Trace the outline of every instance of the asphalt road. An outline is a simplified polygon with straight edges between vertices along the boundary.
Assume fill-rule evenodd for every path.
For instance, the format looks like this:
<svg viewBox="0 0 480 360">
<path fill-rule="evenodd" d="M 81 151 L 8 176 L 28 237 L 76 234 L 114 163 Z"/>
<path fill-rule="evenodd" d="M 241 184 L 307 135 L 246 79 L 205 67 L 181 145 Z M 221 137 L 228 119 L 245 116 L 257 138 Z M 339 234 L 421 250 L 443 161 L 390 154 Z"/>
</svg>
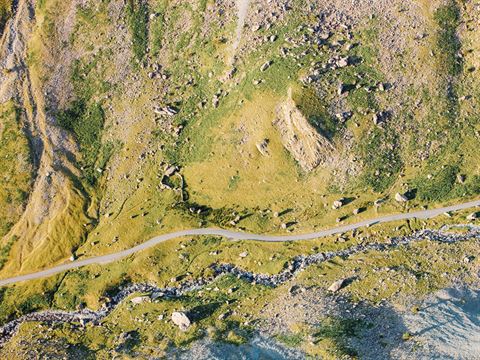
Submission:
<svg viewBox="0 0 480 360">
<path fill-rule="evenodd" d="M 143 243 L 133 247 L 116 253 L 79 260 L 60 265 L 41 271 L 0 280 L 0 286 L 3 286 L 19 282 L 47 277 L 58 273 L 92 264 L 106 264 L 123 258 L 154 246 L 165 241 L 186 236 L 211 235 L 221 236 L 229 239 L 238 240 L 247 240 L 269 242 L 282 242 L 291 241 L 310 240 L 351 231 L 363 227 L 370 226 L 376 224 L 416 218 L 421 219 L 433 218 L 446 212 L 462 210 L 475 207 L 480 205 L 480 200 L 473 201 L 442 208 L 425 210 L 408 213 L 402 213 L 384 216 L 347 225 L 339 226 L 333 228 L 307 234 L 303 234 L 280 236 L 255 234 L 212 228 L 204 228 L 179 231 L 166 234 L 155 237 Z"/>
</svg>

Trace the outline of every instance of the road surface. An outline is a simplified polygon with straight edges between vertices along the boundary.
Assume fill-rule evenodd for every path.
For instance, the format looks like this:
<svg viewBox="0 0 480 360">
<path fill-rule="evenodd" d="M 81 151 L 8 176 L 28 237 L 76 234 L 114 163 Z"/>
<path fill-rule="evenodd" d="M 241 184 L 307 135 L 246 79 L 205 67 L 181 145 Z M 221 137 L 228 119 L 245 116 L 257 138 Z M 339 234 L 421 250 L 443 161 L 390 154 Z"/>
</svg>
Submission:
<svg viewBox="0 0 480 360">
<path fill-rule="evenodd" d="M 384 216 L 347 225 L 339 226 L 333 228 L 306 234 L 289 235 L 283 236 L 252 234 L 244 232 L 235 231 L 213 228 L 204 228 L 179 231 L 166 234 L 155 237 L 143 243 L 128 249 L 114 253 L 75 261 L 60 265 L 41 271 L 0 280 L 0 286 L 3 286 L 19 282 L 47 277 L 58 273 L 92 264 L 104 264 L 118 260 L 154 246 L 165 241 L 186 236 L 214 235 L 236 240 L 248 240 L 268 242 L 284 242 L 291 241 L 310 240 L 351 231 L 359 228 L 376 224 L 416 218 L 421 219 L 432 218 L 446 212 L 462 210 L 475 207 L 480 206 L 480 200 L 473 201 L 436 209 L 425 210 L 408 213 L 403 213 Z"/>
</svg>

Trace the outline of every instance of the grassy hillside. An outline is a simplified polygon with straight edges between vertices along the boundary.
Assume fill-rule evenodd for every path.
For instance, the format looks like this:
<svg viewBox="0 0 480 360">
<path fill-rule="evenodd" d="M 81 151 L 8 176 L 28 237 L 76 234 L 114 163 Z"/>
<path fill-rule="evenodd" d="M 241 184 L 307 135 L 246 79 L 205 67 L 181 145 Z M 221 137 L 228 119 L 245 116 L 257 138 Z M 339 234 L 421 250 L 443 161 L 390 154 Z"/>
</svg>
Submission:
<svg viewBox="0 0 480 360">
<path fill-rule="evenodd" d="M 19 109 L 9 102 L 0 106 L 0 237 L 5 235 L 21 216 L 33 185 L 29 144 L 58 144 L 40 156 L 54 159 L 48 168 L 62 176 L 53 191 L 64 193 L 65 206 L 51 206 L 33 241 L 22 236 L 5 238 L 0 254 L 1 278 L 35 270 L 46 266 L 123 250 L 160 234 L 179 229 L 210 226 L 273 234 L 301 233 L 396 213 L 466 201 L 480 196 L 480 167 L 477 150 L 480 139 L 480 92 L 479 59 L 475 50 L 480 44 L 473 1 L 361 1 L 358 6 L 349 1 L 289 1 L 288 7 L 277 1 L 252 1 L 244 24 L 238 24 L 235 2 L 156 0 L 67 1 L 45 0 L 34 2 L 31 38 L 26 40 L 25 71 L 16 81 L 22 97 L 35 96 L 37 108 Z M 429 226 L 439 229 L 444 223 L 466 222 L 467 211 L 427 222 L 413 220 L 310 242 L 273 244 L 246 243 L 217 238 L 178 239 L 107 266 L 98 265 L 3 289 L 0 294 L 0 322 L 40 309 L 99 308 L 107 295 L 126 283 L 147 282 L 168 286 L 209 275 L 213 263 L 229 262 L 256 273 L 279 273 L 295 255 L 341 249 L 363 242 L 379 242 Z M 53 325 L 46 356 L 69 344 L 77 351 L 67 354 L 72 357 L 159 356 L 172 344 L 184 346 L 208 333 L 212 339 L 241 343 L 255 330 L 252 321 L 268 317 L 257 309 L 289 293 L 292 282 L 272 290 L 231 278 L 223 278 L 206 290 L 135 307 L 127 300 L 100 325 L 87 325 L 83 336 L 74 325 Z M 451 246 L 424 241 L 407 249 L 358 255 L 350 259 L 338 259 L 307 269 L 298 279 L 301 286 L 325 289 L 336 279 L 349 276 L 359 278 L 344 293 L 354 301 L 405 300 L 401 295 L 419 297 L 458 279 L 472 280 L 468 273 L 477 263 L 464 262 L 465 256 L 478 250 L 473 241 Z M 300 345 L 312 355 L 353 356 L 343 338 L 359 325 L 326 318 L 323 327 L 312 329 L 299 325 L 278 336 L 287 343 Z M 206 310 L 190 332 L 180 333 L 166 317 L 177 308 Z M 36 323 L 24 325 L 4 351 L 26 351 L 19 338 L 40 339 Z M 18 121 L 20 112 L 42 113 L 27 140 Z M 8 1 L 0 0 L 0 25 L 10 15 Z M 305 158 L 317 160 L 311 169 L 303 166 Z M 406 194 L 408 202 L 394 200 L 397 193 Z M 222 322 L 219 316 L 232 310 L 231 319 Z M 16 74 L 15 67 L 5 67 L 4 74 Z M 33 220 L 25 225 L 31 232 L 37 224 Z M 395 268 L 395 275 L 375 269 Z M 338 199 L 344 199 L 341 208 L 333 206 Z"/>
<path fill-rule="evenodd" d="M 0 180 L 0 186 L 2 190 L 0 193 L 0 238 L 5 235 L 20 217 L 28 199 L 28 194 L 31 188 L 32 176 L 32 159 L 28 140 L 19 121 L 19 110 L 10 102 L 1 106 L 0 111 L 0 171 L 1 175 Z"/>
</svg>

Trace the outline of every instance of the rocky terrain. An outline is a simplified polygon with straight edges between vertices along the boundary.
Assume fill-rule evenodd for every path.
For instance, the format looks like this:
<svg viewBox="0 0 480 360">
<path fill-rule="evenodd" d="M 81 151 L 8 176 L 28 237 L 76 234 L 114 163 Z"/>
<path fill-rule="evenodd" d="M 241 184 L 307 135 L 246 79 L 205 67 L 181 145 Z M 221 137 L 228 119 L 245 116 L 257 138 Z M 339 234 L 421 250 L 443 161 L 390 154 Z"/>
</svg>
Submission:
<svg viewBox="0 0 480 360">
<path fill-rule="evenodd" d="M 83 326 L 90 322 L 98 324 L 116 308 L 118 304 L 133 294 L 143 293 L 149 295 L 131 298 L 131 303 L 140 304 L 160 299 L 177 298 L 188 292 L 201 289 L 213 283 L 221 276 L 230 275 L 249 283 L 272 287 L 276 287 L 290 280 L 297 274 L 312 265 L 328 261 L 337 257 L 346 258 L 361 252 L 390 250 L 400 246 L 407 246 L 414 241 L 436 241 L 451 244 L 462 241 L 480 240 L 480 232 L 477 227 L 473 227 L 463 234 L 458 234 L 439 231 L 423 230 L 408 236 L 390 239 L 387 243 L 374 243 L 357 245 L 340 251 L 321 253 L 305 256 L 296 256 L 280 274 L 272 275 L 256 274 L 242 269 L 233 264 L 212 264 L 213 277 L 199 279 L 181 284 L 177 287 L 159 288 L 155 285 L 141 284 L 133 284 L 122 287 L 115 296 L 106 298 L 106 302 L 100 310 L 94 311 L 88 309 L 72 312 L 49 310 L 25 315 L 4 325 L 0 330 L 1 339 L 0 346 L 4 345 L 18 330 L 20 325 L 25 322 L 40 322 L 49 324 L 60 323 L 78 323 Z M 185 332 L 191 325 L 188 313 L 172 312 L 172 322 Z M 350 282 L 356 279 L 340 279 L 334 282 L 328 290 L 332 293 L 336 293 Z M 293 293 L 305 291 L 304 289 L 294 286 L 288 292 Z M 278 313 L 270 320 L 278 324 Z M 267 328 L 272 332 L 271 323 Z M 466 257 L 464 261 L 469 261 L 470 257 Z M 284 315 L 289 312 L 286 308 Z"/>
<path fill-rule="evenodd" d="M 0 0 L 0 279 L 33 273 L 75 261 L 129 250 L 157 236 L 180 230 L 211 227 L 271 235 L 303 234 L 389 215 L 465 203 L 480 196 L 479 142 L 480 69 L 480 4 L 475 0 L 377 0 L 306 1 L 302 0 Z M 269 347 L 280 357 L 363 358 L 428 358 L 429 352 L 455 357 L 452 339 L 448 347 L 422 346 L 420 324 L 428 324 L 438 313 L 409 311 L 409 304 L 431 300 L 441 289 L 475 287 L 478 280 L 479 209 L 446 213 L 431 220 L 411 219 L 365 227 L 336 236 L 297 242 L 265 243 L 233 240 L 214 236 L 191 236 L 173 239 L 107 264 L 96 264 L 0 288 L 0 353 L 7 358 L 65 357 L 70 358 L 150 358 L 190 356 L 188 345 L 208 357 L 220 354 L 214 343 L 236 344 L 253 358 Z M 389 314 L 397 321 L 391 331 L 371 318 L 387 319 Z M 457 355 L 469 359 L 468 350 Z"/>
</svg>

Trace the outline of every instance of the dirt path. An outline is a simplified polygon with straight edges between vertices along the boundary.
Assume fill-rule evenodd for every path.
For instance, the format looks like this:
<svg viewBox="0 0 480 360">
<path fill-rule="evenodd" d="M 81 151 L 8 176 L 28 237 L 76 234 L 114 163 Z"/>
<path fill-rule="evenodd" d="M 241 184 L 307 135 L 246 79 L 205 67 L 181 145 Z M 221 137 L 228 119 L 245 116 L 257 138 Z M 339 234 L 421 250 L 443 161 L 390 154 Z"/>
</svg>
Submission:
<svg viewBox="0 0 480 360">
<path fill-rule="evenodd" d="M 255 234 L 212 228 L 193 229 L 174 232 L 155 237 L 141 244 L 119 252 L 85 259 L 71 262 L 33 273 L 0 280 L 0 286 L 3 286 L 19 282 L 47 277 L 61 272 L 93 264 L 104 264 L 112 262 L 152 247 L 169 240 L 186 236 L 197 236 L 208 235 L 221 236 L 229 239 L 242 240 L 248 240 L 268 242 L 282 242 L 291 241 L 310 240 L 351 231 L 359 228 L 376 224 L 416 218 L 425 219 L 437 216 L 446 212 L 455 211 L 472 208 L 480 205 L 480 200 L 473 201 L 442 208 L 390 215 L 347 225 L 332 228 L 312 233 L 282 236 Z"/>
<path fill-rule="evenodd" d="M 235 38 L 233 43 L 231 52 L 232 52 L 230 60 L 230 65 L 233 66 L 235 59 L 236 54 L 241 41 L 243 30 L 248 12 L 249 5 L 251 0 L 236 0 L 237 12 L 237 25 L 235 34 Z"/>
</svg>

